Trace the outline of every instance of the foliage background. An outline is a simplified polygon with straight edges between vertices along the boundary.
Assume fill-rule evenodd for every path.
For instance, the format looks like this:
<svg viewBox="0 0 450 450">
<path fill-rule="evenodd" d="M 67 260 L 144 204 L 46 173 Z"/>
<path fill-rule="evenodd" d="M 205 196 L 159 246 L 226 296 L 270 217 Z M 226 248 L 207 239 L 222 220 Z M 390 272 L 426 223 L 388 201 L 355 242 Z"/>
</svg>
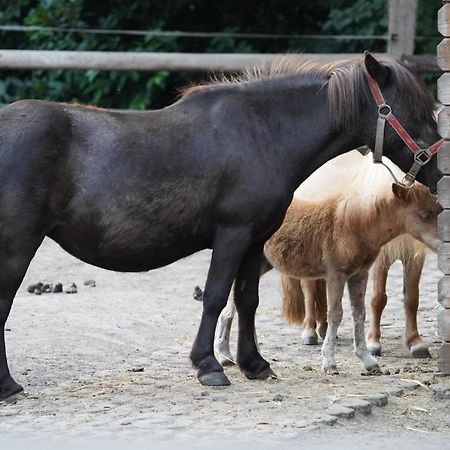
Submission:
<svg viewBox="0 0 450 450">
<path fill-rule="evenodd" d="M 219 2 L 200 0 L 114 0 L 110 1 L 86 0 L 0 0 L 0 25 L 32 25 L 69 28 L 90 28 L 136 30 L 167 30 L 312 35 L 383 35 L 387 33 L 387 0 L 223 0 Z M 0 71 L 0 106 L 22 98 L 35 98 L 92 104 L 106 107 L 144 109 L 161 107 L 170 103 L 176 98 L 178 88 L 190 82 L 206 78 L 209 74 L 170 73 L 163 71 L 155 73 L 54 70 L 48 71 L 37 70 L 33 71 Z M 0 48 L 21 49 L 181 52 L 275 52 L 297 51 L 322 53 L 336 52 L 385 51 L 384 40 L 341 40 L 299 38 L 267 39 L 208 38 L 146 37 L 41 31 L 23 32 L 1 31 L 0 36 Z M 440 39 L 436 30 L 436 16 L 442 0 L 419 0 L 418 9 L 417 34 L 416 53 L 434 53 Z"/>
</svg>

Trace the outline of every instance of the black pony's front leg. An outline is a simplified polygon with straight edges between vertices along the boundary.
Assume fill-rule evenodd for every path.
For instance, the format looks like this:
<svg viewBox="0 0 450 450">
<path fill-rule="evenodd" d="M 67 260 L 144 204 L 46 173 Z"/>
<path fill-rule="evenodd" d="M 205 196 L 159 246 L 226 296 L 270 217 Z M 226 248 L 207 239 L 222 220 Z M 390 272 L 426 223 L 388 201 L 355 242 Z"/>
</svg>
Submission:
<svg viewBox="0 0 450 450">
<path fill-rule="evenodd" d="M 6 319 L 8 316 L 12 303 L 12 299 L 0 299 L 0 400 L 4 400 L 11 396 L 20 392 L 23 390 L 22 386 L 15 382 L 10 373 L 7 362 L 4 336 Z"/>
<path fill-rule="evenodd" d="M 191 353 L 191 359 L 198 372 L 197 376 L 201 384 L 213 386 L 223 386 L 231 384 L 223 372 L 223 368 L 214 356 L 213 345 L 216 326 L 218 318 L 227 301 L 231 287 L 243 257 L 247 251 L 251 238 L 250 232 L 244 228 L 227 228 L 217 232 L 214 242 L 212 256 L 203 298 L 203 312 L 199 329 Z"/>
<path fill-rule="evenodd" d="M 236 278 L 234 292 L 234 297 L 238 314 L 239 331 L 238 336 L 237 363 L 248 379 L 263 379 L 276 376 L 270 367 L 269 363 L 260 356 L 255 339 L 256 334 L 255 329 L 255 315 L 259 302 L 259 295 L 258 291 L 263 253 L 263 243 L 249 249 L 242 261 Z"/>
</svg>

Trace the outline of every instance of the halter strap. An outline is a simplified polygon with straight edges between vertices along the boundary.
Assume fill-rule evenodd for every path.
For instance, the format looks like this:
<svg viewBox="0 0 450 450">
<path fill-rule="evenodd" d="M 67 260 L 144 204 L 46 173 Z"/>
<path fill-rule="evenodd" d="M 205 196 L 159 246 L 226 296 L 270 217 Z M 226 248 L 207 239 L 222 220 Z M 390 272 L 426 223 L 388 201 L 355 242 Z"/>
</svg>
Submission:
<svg viewBox="0 0 450 450">
<path fill-rule="evenodd" d="M 414 155 L 414 162 L 409 171 L 405 176 L 404 180 L 410 185 L 414 183 L 415 178 L 421 167 L 428 163 L 434 154 L 438 152 L 444 143 L 444 139 L 439 140 L 426 149 L 422 149 L 407 132 L 395 117 L 390 106 L 386 103 L 379 86 L 375 79 L 366 71 L 368 82 L 371 92 L 378 107 L 378 113 L 377 126 L 375 140 L 375 146 L 373 153 L 375 163 L 382 163 L 384 135 L 386 120 L 394 130 L 412 152 Z M 395 180 L 398 184 L 398 180 L 394 177 Z"/>
</svg>

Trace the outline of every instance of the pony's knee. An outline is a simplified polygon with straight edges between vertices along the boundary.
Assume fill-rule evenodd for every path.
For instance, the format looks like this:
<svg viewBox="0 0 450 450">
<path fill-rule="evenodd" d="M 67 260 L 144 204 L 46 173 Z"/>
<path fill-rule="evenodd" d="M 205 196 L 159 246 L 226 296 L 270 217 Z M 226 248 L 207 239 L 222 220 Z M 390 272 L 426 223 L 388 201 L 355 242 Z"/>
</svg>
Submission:
<svg viewBox="0 0 450 450">
<path fill-rule="evenodd" d="M 373 294 L 371 301 L 371 306 L 373 310 L 385 309 L 384 308 L 387 303 L 387 294 L 383 291 L 375 291 Z"/>
<path fill-rule="evenodd" d="M 226 306 L 227 302 L 227 297 L 223 295 L 217 294 L 208 294 L 205 292 L 203 299 L 203 310 L 205 314 L 213 316 L 219 316 Z"/>
<path fill-rule="evenodd" d="M 339 325 L 342 321 L 343 316 L 343 312 L 342 307 L 341 308 L 337 308 L 329 309 L 327 316 L 327 319 L 330 324 Z"/>
</svg>

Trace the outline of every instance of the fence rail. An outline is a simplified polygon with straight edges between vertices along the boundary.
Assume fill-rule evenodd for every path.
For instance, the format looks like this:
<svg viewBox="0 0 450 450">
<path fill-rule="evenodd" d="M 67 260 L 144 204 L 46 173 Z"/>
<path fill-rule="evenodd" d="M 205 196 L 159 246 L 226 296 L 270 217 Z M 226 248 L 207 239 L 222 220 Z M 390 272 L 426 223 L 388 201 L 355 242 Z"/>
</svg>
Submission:
<svg viewBox="0 0 450 450">
<path fill-rule="evenodd" d="M 248 54 L 226 53 L 222 54 L 214 53 L 203 54 L 195 53 L 163 53 L 141 52 L 110 52 L 30 50 L 0 50 L 0 70 L 68 69 L 85 70 L 109 70 L 124 71 L 128 70 L 141 71 L 161 71 L 212 72 L 217 71 L 230 72 L 239 71 L 249 66 L 260 64 L 268 64 L 281 56 L 280 54 Z M 436 55 L 407 55 L 399 58 L 417 72 L 439 72 L 442 70 L 437 66 Z M 306 60 L 313 60 L 324 63 L 354 57 L 361 54 L 300 54 Z"/>
</svg>

